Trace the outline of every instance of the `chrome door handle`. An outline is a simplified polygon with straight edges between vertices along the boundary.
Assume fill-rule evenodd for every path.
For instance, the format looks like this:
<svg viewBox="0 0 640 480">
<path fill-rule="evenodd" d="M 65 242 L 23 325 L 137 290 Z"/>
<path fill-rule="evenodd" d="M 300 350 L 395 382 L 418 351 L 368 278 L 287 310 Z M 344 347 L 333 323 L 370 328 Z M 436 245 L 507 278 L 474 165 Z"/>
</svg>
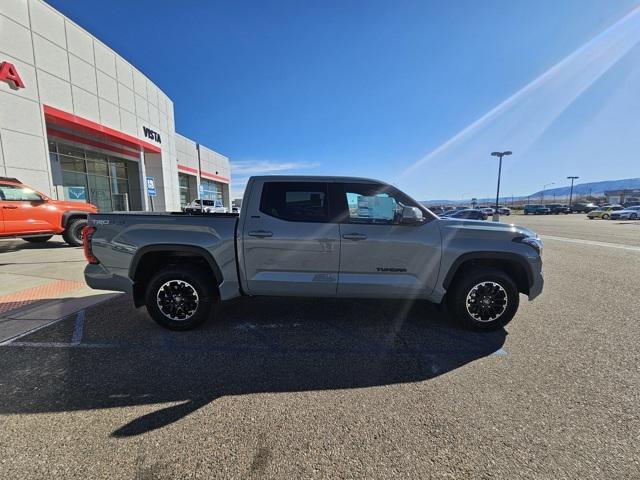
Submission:
<svg viewBox="0 0 640 480">
<path fill-rule="evenodd" d="M 356 233 L 350 233 L 348 234 L 343 234 L 342 237 L 344 239 L 353 240 L 357 241 L 360 240 L 364 240 L 368 237 L 364 234 Z"/>
<path fill-rule="evenodd" d="M 273 233 L 269 231 L 259 230 L 257 231 L 252 231 L 248 232 L 248 235 L 252 237 L 265 238 L 274 236 L 273 235 Z"/>
<path fill-rule="evenodd" d="M 18 207 L 14 205 L 3 205 L 2 208 L 5 209 L 17 209 Z"/>
</svg>

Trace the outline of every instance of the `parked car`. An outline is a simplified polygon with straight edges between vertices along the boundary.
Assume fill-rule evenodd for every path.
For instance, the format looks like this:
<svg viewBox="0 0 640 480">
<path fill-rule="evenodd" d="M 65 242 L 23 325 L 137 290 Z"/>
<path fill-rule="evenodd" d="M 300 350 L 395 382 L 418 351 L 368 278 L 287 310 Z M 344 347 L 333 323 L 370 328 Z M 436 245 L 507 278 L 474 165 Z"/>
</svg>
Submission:
<svg viewBox="0 0 640 480">
<path fill-rule="evenodd" d="M 511 215 L 511 209 L 507 207 L 502 207 L 502 206 L 498 208 L 498 212 L 500 215 L 504 215 L 508 216 Z"/>
<path fill-rule="evenodd" d="M 52 236 L 61 234 L 68 244 L 74 246 L 82 246 L 82 230 L 87 223 L 88 213 L 97 213 L 97 208 L 92 204 L 80 201 L 64 201 L 54 200 L 22 183 L 17 178 L 0 177 L 0 238 L 17 237 L 32 243 L 40 243 L 48 241 Z"/>
<path fill-rule="evenodd" d="M 467 327 L 484 331 L 503 327 L 515 316 L 521 292 L 535 299 L 543 289 L 541 242 L 535 233 L 526 228 L 497 222 L 478 222 L 460 219 L 440 219 L 419 203 L 389 184 L 370 179 L 341 177 L 264 176 L 249 178 L 240 215 L 139 214 L 91 214 L 85 237 L 85 281 L 92 288 L 124 291 L 132 295 L 135 305 L 144 305 L 156 322 L 169 329 L 184 330 L 195 327 L 214 314 L 213 304 L 243 295 L 423 299 L 437 303 L 447 302 L 450 312 Z M 127 249 L 120 247 L 126 237 Z"/>
<path fill-rule="evenodd" d="M 609 217 L 613 220 L 635 220 L 640 218 L 640 206 L 630 206 L 622 210 L 612 211 Z"/>
<path fill-rule="evenodd" d="M 570 208 L 573 213 L 588 213 L 591 211 L 596 209 L 597 207 L 594 203 L 590 203 L 576 202 L 577 203 L 572 203 L 571 208 Z"/>
<path fill-rule="evenodd" d="M 191 202 L 185 206 L 184 211 L 186 213 L 196 214 L 201 213 L 228 213 L 228 209 L 224 206 L 222 200 L 196 199 Z"/>
<path fill-rule="evenodd" d="M 549 209 L 551 214 L 567 214 L 571 213 L 571 209 L 566 205 L 558 204 L 549 204 L 545 206 Z"/>
<path fill-rule="evenodd" d="M 619 211 L 625 209 L 620 205 L 612 205 L 608 206 L 603 206 L 589 212 L 586 216 L 590 219 L 598 218 L 606 220 L 610 219 L 612 212 Z"/>
<path fill-rule="evenodd" d="M 523 211 L 524 215 L 532 214 L 537 215 L 547 215 L 551 213 L 550 209 L 543 205 L 525 205 Z"/>
<path fill-rule="evenodd" d="M 488 217 L 486 213 L 480 210 L 474 209 L 466 209 L 464 210 L 460 210 L 453 212 L 449 215 L 444 217 L 445 218 L 459 219 L 478 220 L 486 220 Z"/>
<path fill-rule="evenodd" d="M 487 216 L 491 216 L 494 214 L 495 210 L 491 207 L 483 207 L 478 209 L 480 210 L 486 214 Z"/>
</svg>

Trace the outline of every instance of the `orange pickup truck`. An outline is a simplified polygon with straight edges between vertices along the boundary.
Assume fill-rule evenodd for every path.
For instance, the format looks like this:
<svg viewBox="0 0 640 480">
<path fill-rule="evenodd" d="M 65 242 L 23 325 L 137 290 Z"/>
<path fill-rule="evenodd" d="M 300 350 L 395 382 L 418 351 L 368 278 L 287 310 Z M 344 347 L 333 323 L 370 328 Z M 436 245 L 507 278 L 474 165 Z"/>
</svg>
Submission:
<svg viewBox="0 0 640 480">
<path fill-rule="evenodd" d="M 0 238 L 13 237 L 19 237 L 30 242 L 47 242 L 53 235 L 61 234 L 66 242 L 73 246 L 82 246 L 82 229 L 87 223 L 87 214 L 96 213 L 97 209 L 94 205 L 82 202 L 59 201 L 51 199 L 46 196 L 23 184 L 15 178 L 0 177 Z"/>
</svg>

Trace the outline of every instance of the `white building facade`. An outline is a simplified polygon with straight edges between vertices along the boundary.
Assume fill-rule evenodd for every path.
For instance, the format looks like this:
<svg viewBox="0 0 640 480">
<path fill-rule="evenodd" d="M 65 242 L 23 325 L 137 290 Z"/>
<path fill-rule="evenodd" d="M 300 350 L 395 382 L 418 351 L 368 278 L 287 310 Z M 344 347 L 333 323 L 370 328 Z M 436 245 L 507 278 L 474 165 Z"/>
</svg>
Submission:
<svg viewBox="0 0 640 480">
<path fill-rule="evenodd" d="M 54 198 L 90 202 L 103 211 L 142 210 L 177 211 L 186 203 L 198 197 L 222 200 L 225 206 L 230 207 L 230 166 L 228 158 L 176 133 L 173 101 L 143 74 L 107 46 L 41 0 L 0 0 L 0 176 L 14 177 Z"/>
</svg>

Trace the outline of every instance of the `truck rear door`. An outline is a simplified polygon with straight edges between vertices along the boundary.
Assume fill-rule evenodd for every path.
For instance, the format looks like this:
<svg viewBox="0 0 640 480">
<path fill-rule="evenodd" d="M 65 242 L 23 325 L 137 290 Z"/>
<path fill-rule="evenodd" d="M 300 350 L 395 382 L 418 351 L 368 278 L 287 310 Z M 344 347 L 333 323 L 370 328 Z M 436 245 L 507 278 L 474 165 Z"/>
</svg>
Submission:
<svg viewBox="0 0 640 480">
<path fill-rule="evenodd" d="M 253 186 L 248 205 L 243 205 L 246 209 L 242 237 L 244 269 L 248 293 L 260 295 L 336 296 L 340 254 L 339 225 L 329 222 L 328 187 L 326 182 L 293 182 L 260 180 Z"/>
<path fill-rule="evenodd" d="M 437 280 L 441 253 L 441 233 L 434 220 L 413 224 L 401 224 L 401 206 L 414 206 L 404 194 L 384 184 L 354 183 L 338 183 L 333 188 L 339 188 L 344 210 L 340 223 L 341 245 L 340 271 L 338 285 L 338 296 L 345 297 L 404 298 L 408 296 L 423 297 L 431 293 Z M 332 199 L 340 197 L 332 194 Z"/>
</svg>

